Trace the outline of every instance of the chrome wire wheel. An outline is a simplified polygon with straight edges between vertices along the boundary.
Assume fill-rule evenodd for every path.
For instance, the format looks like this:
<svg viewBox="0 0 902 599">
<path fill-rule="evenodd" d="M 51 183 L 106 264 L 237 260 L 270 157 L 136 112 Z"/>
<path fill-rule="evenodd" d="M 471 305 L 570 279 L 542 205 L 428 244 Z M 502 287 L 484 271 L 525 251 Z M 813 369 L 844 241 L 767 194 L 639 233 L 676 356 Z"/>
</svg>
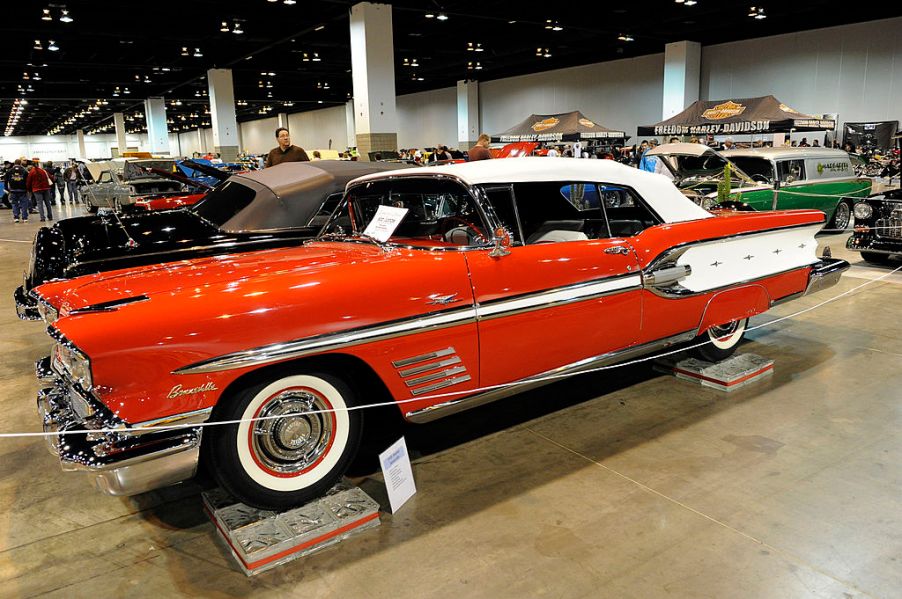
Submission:
<svg viewBox="0 0 902 599">
<path fill-rule="evenodd" d="M 291 389 L 277 394 L 260 407 L 251 431 L 250 445 L 255 461 L 276 475 L 292 475 L 307 470 L 320 460 L 331 445 L 335 427 L 335 417 L 327 400 L 310 389 Z"/>
<path fill-rule="evenodd" d="M 852 218 L 851 209 L 849 203 L 845 201 L 841 201 L 836 207 L 831 228 L 836 230 L 837 233 L 845 231 L 850 225 Z"/>
</svg>

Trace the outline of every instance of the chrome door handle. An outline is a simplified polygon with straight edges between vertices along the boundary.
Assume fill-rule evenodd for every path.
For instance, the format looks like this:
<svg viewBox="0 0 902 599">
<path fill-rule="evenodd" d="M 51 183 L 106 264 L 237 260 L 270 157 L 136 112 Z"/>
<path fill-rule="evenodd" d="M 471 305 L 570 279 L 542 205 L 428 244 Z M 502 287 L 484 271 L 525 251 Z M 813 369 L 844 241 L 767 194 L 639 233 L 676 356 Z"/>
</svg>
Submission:
<svg viewBox="0 0 902 599">
<path fill-rule="evenodd" d="M 604 250 L 605 253 L 612 254 L 618 254 L 627 255 L 631 252 L 627 247 L 623 246 L 612 246 L 614 247 L 609 247 Z"/>
</svg>

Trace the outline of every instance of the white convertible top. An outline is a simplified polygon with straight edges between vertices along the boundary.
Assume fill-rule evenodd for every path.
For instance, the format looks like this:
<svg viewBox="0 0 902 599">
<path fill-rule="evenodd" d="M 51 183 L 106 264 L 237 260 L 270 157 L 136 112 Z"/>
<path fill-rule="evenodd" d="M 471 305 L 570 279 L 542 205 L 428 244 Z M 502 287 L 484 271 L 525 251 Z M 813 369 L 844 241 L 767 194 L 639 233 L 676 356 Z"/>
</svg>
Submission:
<svg viewBox="0 0 902 599">
<path fill-rule="evenodd" d="M 396 177 L 421 177 L 442 174 L 455 177 L 469 185 L 503 183 L 521 183 L 550 181 L 571 182 L 595 182 L 627 186 L 637 191 L 666 222 L 677 222 L 708 218 L 713 215 L 697 205 L 681 193 L 667 177 L 643 171 L 608 160 L 594 160 L 569 158 L 526 157 L 514 159 L 496 159 L 386 172 L 364 176 L 350 182 L 349 186 L 365 181 Z"/>
</svg>

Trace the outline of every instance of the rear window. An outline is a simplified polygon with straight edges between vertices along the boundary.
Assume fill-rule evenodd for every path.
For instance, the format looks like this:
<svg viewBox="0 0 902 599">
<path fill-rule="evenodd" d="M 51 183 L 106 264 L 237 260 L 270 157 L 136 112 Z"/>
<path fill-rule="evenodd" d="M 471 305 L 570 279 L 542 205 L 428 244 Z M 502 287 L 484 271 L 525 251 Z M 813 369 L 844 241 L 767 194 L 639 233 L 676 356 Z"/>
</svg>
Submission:
<svg viewBox="0 0 902 599">
<path fill-rule="evenodd" d="M 255 198 L 256 192 L 252 189 L 235 181 L 228 181 L 222 185 L 212 190 L 193 209 L 195 213 L 218 227 L 222 225 L 248 206 Z"/>
</svg>

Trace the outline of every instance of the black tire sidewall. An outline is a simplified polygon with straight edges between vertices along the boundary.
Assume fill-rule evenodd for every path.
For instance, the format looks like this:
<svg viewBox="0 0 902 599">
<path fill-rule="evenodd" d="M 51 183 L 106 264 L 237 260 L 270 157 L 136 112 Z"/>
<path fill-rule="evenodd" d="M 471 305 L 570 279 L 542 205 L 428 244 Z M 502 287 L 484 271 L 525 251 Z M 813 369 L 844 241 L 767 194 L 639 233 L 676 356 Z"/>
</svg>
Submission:
<svg viewBox="0 0 902 599">
<path fill-rule="evenodd" d="M 359 447 L 363 421 L 361 410 L 351 410 L 347 411 L 349 432 L 343 453 L 334 465 L 313 484 L 294 491 L 280 491 L 267 488 L 256 481 L 246 472 L 241 462 L 238 449 L 239 423 L 206 427 L 204 435 L 204 453 L 211 472 L 217 481 L 226 491 L 245 504 L 258 508 L 280 510 L 297 506 L 321 496 L 339 480 L 355 456 Z M 248 406 L 259 393 L 269 385 L 292 375 L 303 375 L 322 379 L 337 390 L 348 407 L 356 406 L 352 389 L 337 376 L 321 372 L 283 372 L 278 375 L 251 384 L 222 399 L 214 412 L 214 420 L 219 421 L 240 420 Z"/>
<path fill-rule="evenodd" d="M 742 321 L 742 333 L 729 348 L 721 348 L 716 346 L 710 342 L 711 338 L 708 330 L 696 338 L 696 343 L 707 342 L 701 345 L 692 349 L 692 353 L 697 357 L 703 360 L 714 363 L 724 360 L 733 355 L 745 336 L 748 325 L 748 318 Z"/>
</svg>

